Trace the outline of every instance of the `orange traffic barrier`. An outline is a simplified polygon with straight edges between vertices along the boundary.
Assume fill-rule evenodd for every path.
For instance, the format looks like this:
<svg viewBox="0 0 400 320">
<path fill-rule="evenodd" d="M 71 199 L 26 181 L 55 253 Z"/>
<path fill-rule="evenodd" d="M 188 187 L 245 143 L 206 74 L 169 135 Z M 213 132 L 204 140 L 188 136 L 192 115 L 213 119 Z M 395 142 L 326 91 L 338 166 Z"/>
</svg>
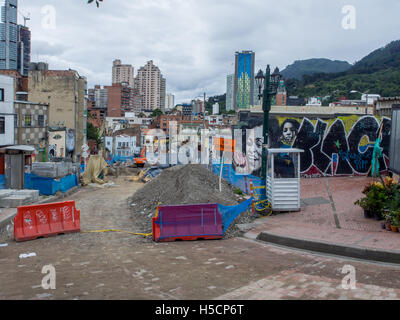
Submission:
<svg viewBox="0 0 400 320">
<path fill-rule="evenodd" d="M 75 201 L 64 201 L 66 202 L 53 203 L 18 207 L 17 215 L 14 219 L 14 238 L 17 242 L 31 240 L 43 237 L 56 236 L 54 235 L 76 232 L 80 232 L 80 210 L 77 210 L 75 206 Z"/>
</svg>

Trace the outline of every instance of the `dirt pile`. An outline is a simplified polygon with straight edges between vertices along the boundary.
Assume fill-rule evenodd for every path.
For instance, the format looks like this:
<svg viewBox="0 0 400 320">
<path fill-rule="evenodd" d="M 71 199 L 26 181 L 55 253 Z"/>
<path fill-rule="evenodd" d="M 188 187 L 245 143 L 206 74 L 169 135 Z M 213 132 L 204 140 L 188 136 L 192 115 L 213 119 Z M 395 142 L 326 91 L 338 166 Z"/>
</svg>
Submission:
<svg viewBox="0 0 400 320">
<path fill-rule="evenodd" d="M 222 180 L 222 192 L 219 191 L 219 178 L 207 169 L 201 165 L 190 164 L 185 166 L 176 166 L 165 170 L 158 176 L 148 183 L 141 189 L 136 192 L 130 199 L 130 204 L 137 224 L 141 227 L 143 232 L 151 232 L 151 217 L 155 215 L 156 209 L 158 205 L 176 205 L 189 204 L 216 203 L 228 206 L 236 205 L 244 200 L 244 198 L 235 194 L 234 187 L 224 180 Z"/>
</svg>

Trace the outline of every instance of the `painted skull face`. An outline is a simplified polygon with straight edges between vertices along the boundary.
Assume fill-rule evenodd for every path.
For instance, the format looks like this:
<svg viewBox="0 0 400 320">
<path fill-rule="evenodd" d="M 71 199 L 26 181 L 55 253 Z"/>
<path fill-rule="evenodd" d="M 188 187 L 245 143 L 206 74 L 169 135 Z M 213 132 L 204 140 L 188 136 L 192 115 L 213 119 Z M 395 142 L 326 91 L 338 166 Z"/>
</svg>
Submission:
<svg viewBox="0 0 400 320">
<path fill-rule="evenodd" d="M 246 154 L 248 161 L 249 167 L 251 171 L 257 170 L 261 167 L 262 157 L 262 140 L 263 142 L 262 133 L 262 127 L 256 127 L 253 129 L 249 130 L 249 134 L 247 135 L 246 148 Z"/>
<path fill-rule="evenodd" d="M 296 136 L 296 130 L 293 124 L 289 122 L 288 122 L 284 124 L 283 131 L 282 133 L 284 142 L 289 144 L 293 142 Z"/>
</svg>

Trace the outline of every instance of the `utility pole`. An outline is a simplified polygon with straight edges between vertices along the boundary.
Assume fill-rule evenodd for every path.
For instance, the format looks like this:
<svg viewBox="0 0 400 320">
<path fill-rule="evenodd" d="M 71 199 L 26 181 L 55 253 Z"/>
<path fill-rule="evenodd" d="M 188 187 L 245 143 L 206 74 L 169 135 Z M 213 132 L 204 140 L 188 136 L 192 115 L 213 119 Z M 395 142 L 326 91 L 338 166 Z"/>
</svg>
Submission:
<svg viewBox="0 0 400 320">
<path fill-rule="evenodd" d="M 205 103 L 206 97 L 206 93 L 204 92 L 203 107 L 203 125 L 204 129 L 206 129 L 205 120 L 205 115 L 206 103 L 205 105 L 206 101 Z"/>
<path fill-rule="evenodd" d="M 264 115 L 263 128 L 263 137 L 264 139 L 262 151 L 262 179 L 266 179 L 267 156 L 266 148 L 268 147 L 268 143 L 269 123 L 269 115 L 271 108 L 271 100 L 272 96 L 270 90 L 270 67 L 268 64 L 266 72 L 264 81 L 263 100 L 263 111 Z"/>
</svg>

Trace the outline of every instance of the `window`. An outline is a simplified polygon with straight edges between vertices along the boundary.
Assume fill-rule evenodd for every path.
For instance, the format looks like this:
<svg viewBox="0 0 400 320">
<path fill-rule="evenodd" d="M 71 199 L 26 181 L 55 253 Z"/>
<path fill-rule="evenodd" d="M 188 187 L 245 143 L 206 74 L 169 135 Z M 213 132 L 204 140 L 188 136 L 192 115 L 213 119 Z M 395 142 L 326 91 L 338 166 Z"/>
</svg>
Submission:
<svg viewBox="0 0 400 320">
<path fill-rule="evenodd" d="M 44 115 L 38 115 L 38 126 L 40 127 L 44 127 Z"/>
<path fill-rule="evenodd" d="M 4 89 L 2 88 L 0 88 L 0 101 L 4 101 Z"/>
<path fill-rule="evenodd" d="M 6 117 L 2 116 L 0 118 L 0 134 L 5 134 L 5 118 Z"/>
<path fill-rule="evenodd" d="M 32 116 L 30 115 L 25 115 L 24 118 L 24 127 L 31 127 L 32 123 Z"/>
</svg>

